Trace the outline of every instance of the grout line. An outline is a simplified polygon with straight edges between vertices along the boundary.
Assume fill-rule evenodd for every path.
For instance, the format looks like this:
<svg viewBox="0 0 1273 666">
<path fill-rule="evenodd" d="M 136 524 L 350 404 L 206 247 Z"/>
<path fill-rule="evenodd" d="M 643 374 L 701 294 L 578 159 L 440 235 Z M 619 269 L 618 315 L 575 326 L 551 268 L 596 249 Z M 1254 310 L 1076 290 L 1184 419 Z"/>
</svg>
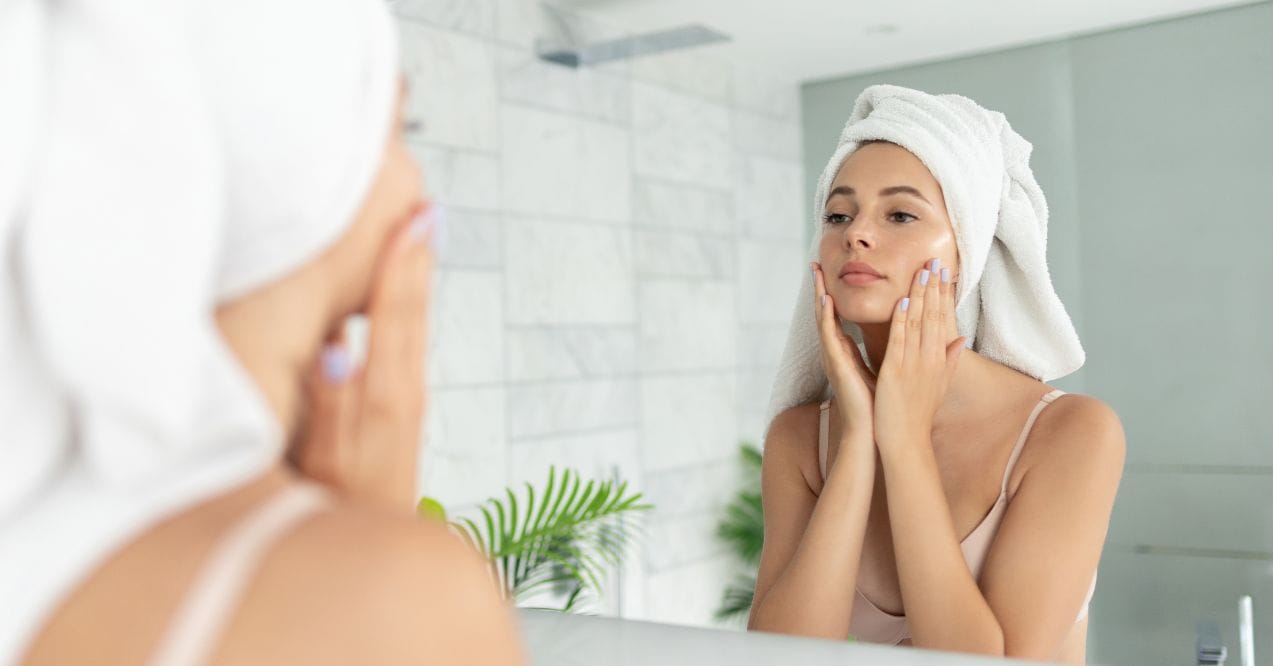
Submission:
<svg viewBox="0 0 1273 666">
<path fill-rule="evenodd" d="M 1106 550 L 1128 554 L 1166 556 L 1176 556 L 1221 559 L 1229 559 L 1273 562 L 1273 552 L 1213 548 L 1173 546 L 1142 544 L 1124 544 L 1112 542 L 1106 545 Z"/>
<path fill-rule="evenodd" d="M 1263 465 L 1219 465 L 1197 464 L 1143 463 L 1128 463 L 1124 472 L 1140 474 L 1209 474 L 1251 476 L 1273 476 L 1273 466 Z"/>
<path fill-rule="evenodd" d="M 639 433 L 639 423 L 634 423 L 607 424 L 594 427 L 518 436 L 509 438 L 510 447 L 514 448 L 529 445 L 560 438 L 575 437 L 587 435 L 613 435 L 629 433 Z"/>
</svg>

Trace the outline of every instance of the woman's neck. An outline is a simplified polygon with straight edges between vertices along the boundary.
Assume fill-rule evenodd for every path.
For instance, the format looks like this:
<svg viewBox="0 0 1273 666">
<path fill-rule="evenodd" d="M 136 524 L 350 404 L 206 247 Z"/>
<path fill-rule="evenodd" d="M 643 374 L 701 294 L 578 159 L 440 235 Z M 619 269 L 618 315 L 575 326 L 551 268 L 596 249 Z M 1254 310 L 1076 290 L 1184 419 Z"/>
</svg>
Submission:
<svg viewBox="0 0 1273 666">
<path fill-rule="evenodd" d="M 322 343 L 328 336 L 331 306 L 321 296 L 326 290 L 315 288 L 306 271 L 302 271 L 218 308 L 216 314 L 217 325 L 237 359 L 258 386 L 274 414 L 289 436 L 294 428 L 302 399 L 303 379 L 310 370 Z"/>
<path fill-rule="evenodd" d="M 933 418 L 933 431 L 937 432 L 966 423 L 972 417 L 992 411 L 994 407 L 992 403 L 995 392 L 986 389 L 995 381 L 1004 367 L 966 348 L 961 355 L 942 402 Z M 860 325 L 869 364 L 875 371 L 881 366 L 887 349 L 890 323 Z M 959 335 L 951 333 L 945 344 L 952 342 Z"/>
</svg>

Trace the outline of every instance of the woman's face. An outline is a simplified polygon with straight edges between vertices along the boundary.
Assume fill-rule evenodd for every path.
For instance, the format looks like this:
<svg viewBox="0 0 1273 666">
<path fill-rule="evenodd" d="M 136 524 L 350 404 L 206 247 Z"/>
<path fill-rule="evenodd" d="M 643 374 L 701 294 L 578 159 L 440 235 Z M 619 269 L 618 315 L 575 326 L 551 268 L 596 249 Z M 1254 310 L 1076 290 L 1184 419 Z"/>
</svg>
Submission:
<svg viewBox="0 0 1273 666">
<path fill-rule="evenodd" d="M 890 322 L 896 302 L 908 294 L 915 275 L 930 259 L 939 258 L 942 266 L 951 268 L 952 281 L 958 278 L 958 254 L 953 229 L 946 210 L 941 187 L 921 161 L 910 152 L 892 143 L 879 142 L 862 145 L 846 160 L 835 177 L 823 211 L 823 233 L 818 257 L 839 318 L 860 324 Z"/>
</svg>

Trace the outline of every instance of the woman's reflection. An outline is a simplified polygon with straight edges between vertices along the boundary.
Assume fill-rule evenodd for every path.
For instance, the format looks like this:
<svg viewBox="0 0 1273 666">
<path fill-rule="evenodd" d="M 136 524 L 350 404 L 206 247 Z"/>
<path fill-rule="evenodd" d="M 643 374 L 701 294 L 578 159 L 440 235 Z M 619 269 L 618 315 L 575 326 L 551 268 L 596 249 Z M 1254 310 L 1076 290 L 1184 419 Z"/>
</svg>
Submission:
<svg viewBox="0 0 1273 666">
<path fill-rule="evenodd" d="M 1045 382 L 1077 370 L 1085 358 L 1071 322 L 1052 288 L 1045 261 L 1047 206 L 1029 167 L 1030 146 L 1010 128 L 1005 118 L 961 97 L 877 85 L 863 92 L 819 184 L 820 218 L 813 258 L 775 389 L 763 467 L 765 542 L 748 628 L 787 633 L 1080 663 L 1084 660 L 1088 606 L 1124 458 L 1124 436 L 1117 414 L 1096 398 L 1055 390 Z"/>
</svg>

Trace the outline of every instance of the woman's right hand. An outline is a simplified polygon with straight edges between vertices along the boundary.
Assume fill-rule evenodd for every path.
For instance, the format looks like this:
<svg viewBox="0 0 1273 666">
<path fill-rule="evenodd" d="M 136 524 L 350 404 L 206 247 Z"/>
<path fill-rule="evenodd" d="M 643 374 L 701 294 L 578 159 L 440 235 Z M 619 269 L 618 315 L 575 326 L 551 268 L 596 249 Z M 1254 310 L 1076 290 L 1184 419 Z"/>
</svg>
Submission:
<svg viewBox="0 0 1273 666">
<path fill-rule="evenodd" d="M 845 334 L 835 310 L 834 300 L 826 290 L 824 274 L 819 263 L 810 264 L 813 272 L 815 317 L 821 343 L 823 367 L 834 391 L 844 423 L 843 434 L 860 434 L 867 441 L 874 442 L 874 395 L 876 378 L 867 365 L 856 343 Z"/>
<path fill-rule="evenodd" d="M 415 511 L 416 482 L 425 399 L 426 323 L 433 270 L 432 242 L 439 222 L 436 207 L 430 206 L 398 229 L 380 259 L 366 315 L 370 330 L 365 367 L 355 368 L 348 348 L 342 338 L 328 341 L 310 381 L 310 412 L 292 457 L 300 472 L 352 498 L 366 500 L 403 512 Z"/>
</svg>

